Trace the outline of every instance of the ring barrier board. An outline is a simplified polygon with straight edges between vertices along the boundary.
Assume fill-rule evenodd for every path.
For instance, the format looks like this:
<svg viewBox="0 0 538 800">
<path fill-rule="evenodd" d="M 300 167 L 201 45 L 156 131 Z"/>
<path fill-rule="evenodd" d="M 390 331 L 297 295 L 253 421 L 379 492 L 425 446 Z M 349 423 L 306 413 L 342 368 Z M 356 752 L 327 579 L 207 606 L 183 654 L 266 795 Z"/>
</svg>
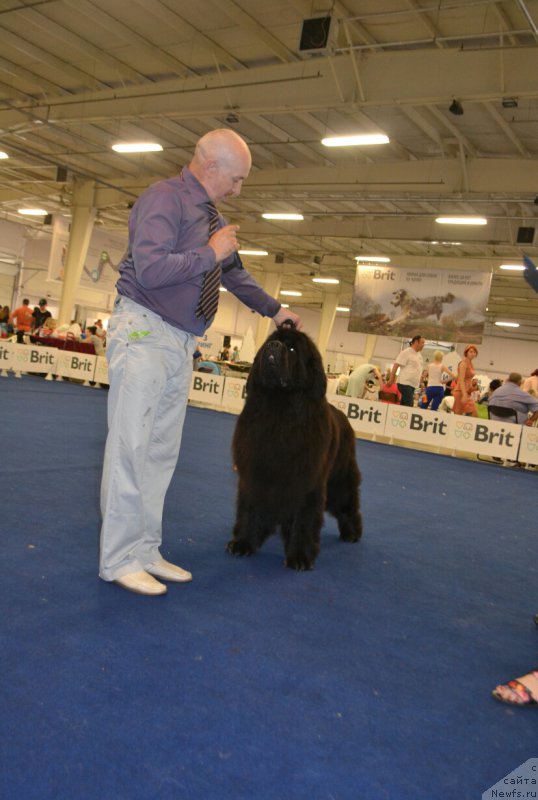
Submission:
<svg viewBox="0 0 538 800">
<path fill-rule="evenodd" d="M 457 415 L 450 415 L 452 419 L 454 449 L 465 452 L 517 461 L 522 427 L 513 423 L 509 423 Z"/>
<path fill-rule="evenodd" d="M 13 349 L 14 347 L 12 343 L 0 339 L 0 370 L 8 370 L 12 368 L 13 356 Z"/>
<path fill-rule="evenodd" d="M 109 385 L 108 367 L 108 363 L 105 356 L 96 356 L 96 362 L 94 376 L 93 380 L 97 383 Z"/>
<path fill-rule="evenodd" d="M 60 376 L 85 381 L 93 381 L 94 377 L 96 357 L 95 355 L 86 354 L 68 351 L 57 350 L 58 356 L 55 370 L 49 370 Z M 37 348 L 41 350 L 46 348 Z"/>
<path fill-rule="evenodd" d="M 242 409 L 246 398 L 246 379 L 231 377 L 225 377 L 222 399 L 222 407 L 228 410 L 239 413 Z"/>
<path fill-rule="evenodd" d="M 11 368 L 17 372 L 42 373 L 49 373 L 54 372 L 56 368 L 58 351 L 57 348 L 51 347 L 34 346 L 19 344 L 11 344 L 12 350 L 12 359 Z"/>
<path fill-rule="evenodd" d="M 194 401 L 201 402 L 207 405 L 218 407 L 220 408 L 222 404 L 222 397 L 225 377 L 209 373 L 193 372 L 189 394 L 189 400 Z"/>
<path fill-rule="evenodd" d="M 521 440 L 518 460 L 522 463 L 536 465 L 538 465 L 538 427 L 523 426 L 521 434 Z"/>
<path fill-rule="evenodd" d="M 371 401 L 363 399 L 349 398 L 339 395 L 327 395 L 327 401 L 337 408 L 344 412 L 354 430 L 360 433 L 379 435 L 385 435 L 387 409 L 387 405 L 376 401 Z"/>
</svg>

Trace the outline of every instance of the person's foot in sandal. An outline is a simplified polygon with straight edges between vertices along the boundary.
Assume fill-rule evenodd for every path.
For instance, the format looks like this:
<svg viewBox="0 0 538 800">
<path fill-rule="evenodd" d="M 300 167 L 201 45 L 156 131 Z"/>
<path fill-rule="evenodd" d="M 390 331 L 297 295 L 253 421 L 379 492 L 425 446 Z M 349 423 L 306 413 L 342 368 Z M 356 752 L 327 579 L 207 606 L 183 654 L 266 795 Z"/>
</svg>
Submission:
<svg viewBox="0 0 538 800">
<path fill-rule="evenodd" d="M 505 684 L 498 685 L 493 691 L 492 695 L 495 699 L 510 705 L 527 707 L 530 706 L 538 706 L 538 669 Z"/>
</svg>

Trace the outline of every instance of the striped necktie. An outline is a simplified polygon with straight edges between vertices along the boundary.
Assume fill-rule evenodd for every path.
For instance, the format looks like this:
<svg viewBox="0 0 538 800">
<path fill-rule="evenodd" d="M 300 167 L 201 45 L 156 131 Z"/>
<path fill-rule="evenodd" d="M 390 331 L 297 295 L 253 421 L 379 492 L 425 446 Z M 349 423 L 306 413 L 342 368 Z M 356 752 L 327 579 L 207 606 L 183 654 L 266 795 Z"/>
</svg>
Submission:
<svg viewBox="0 0 538 800">
<path fill-rule="evenodd" d="M 219 299 L 219 290 L 221 274 L 221 266 L 219 262 L 213 269 L 205 274 L 203 285 L 195 313 L 196 317 L 204 317 L 207 323 L 215 316 L 217 310 Z M 219 227 L 219 216 L 215 205 L 211 202 L 206 203 L 209 213 L 209 237 L 211 237 Z"/>
</svg>

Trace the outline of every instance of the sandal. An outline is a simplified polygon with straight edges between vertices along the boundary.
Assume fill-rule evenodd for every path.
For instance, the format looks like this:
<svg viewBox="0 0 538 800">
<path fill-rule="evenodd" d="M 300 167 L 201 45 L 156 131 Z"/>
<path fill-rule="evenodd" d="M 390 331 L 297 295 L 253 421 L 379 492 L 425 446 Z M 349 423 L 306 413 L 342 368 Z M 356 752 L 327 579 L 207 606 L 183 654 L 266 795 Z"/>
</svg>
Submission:
<svg viewBox="0 0 538 800">
<path fill-rule="evenodd" d="M 492 697 L 499 701 L 510 705 L 523 707 L 538 706 L 538 702 L 533 696 L 530 690 L 519 680 L 512 680 L 505 684 L 498 685 L 492 692 Z M 531 674 L 538 679 L 538 671 L 533 671 Z"/>
</svg>

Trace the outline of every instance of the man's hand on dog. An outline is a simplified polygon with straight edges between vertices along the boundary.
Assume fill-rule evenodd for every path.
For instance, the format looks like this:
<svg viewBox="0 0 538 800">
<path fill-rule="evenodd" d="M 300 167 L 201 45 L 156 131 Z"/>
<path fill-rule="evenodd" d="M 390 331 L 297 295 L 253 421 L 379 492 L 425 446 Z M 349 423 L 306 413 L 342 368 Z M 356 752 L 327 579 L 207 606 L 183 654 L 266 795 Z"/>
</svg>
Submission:
<svg viewBox="0 0 538 800">
<path fill-rule="evenodd" d="M 281 307 L 273 319 L 277 328 L 282 327 L 290 327 L 294 326 L 296 330 L 302 330 L 303 324 L 300 317 L 288 308 Z"/>
</svg>

